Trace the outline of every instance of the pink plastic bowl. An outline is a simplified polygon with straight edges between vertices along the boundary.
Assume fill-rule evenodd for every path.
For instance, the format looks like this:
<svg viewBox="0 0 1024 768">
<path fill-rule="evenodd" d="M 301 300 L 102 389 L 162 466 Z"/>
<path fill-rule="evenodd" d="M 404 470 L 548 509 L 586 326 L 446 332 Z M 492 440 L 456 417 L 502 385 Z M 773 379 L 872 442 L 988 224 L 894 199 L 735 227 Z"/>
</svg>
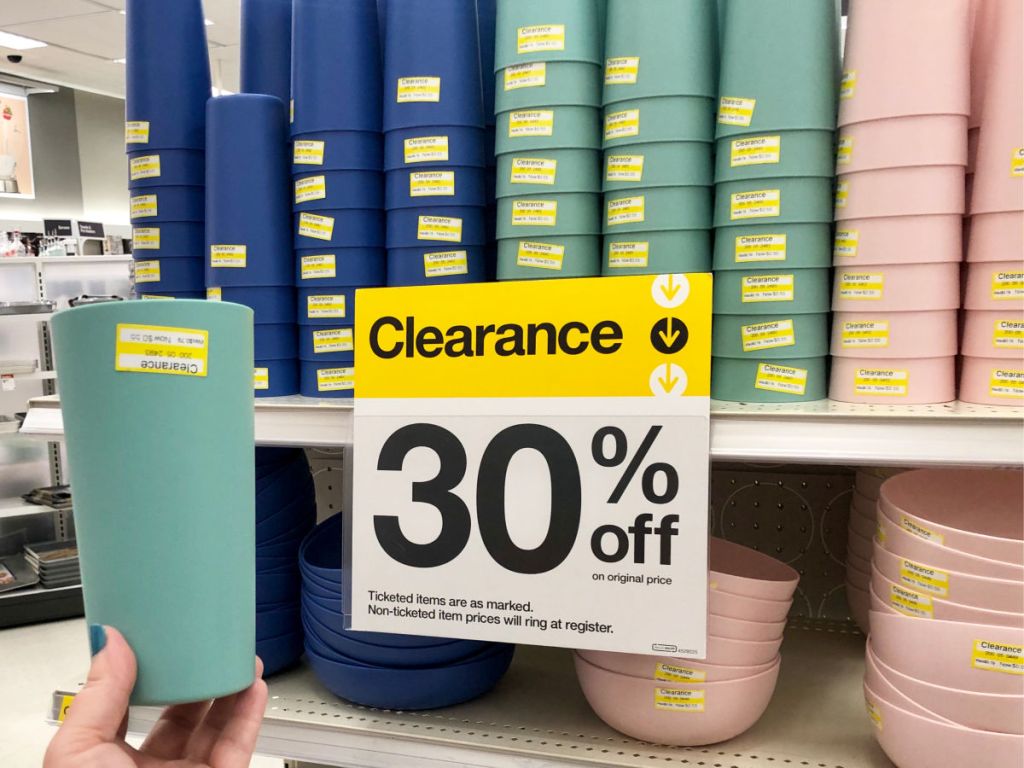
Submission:
<svg viewBox="0 0 1024 768">
<path fill-rule="evenodd" d="M 997 670 L 997 662 L 984 661 L 991 655 L 986 647 L 1024 647 L 1024 630 L 947 621 L 924 621 L 892 613 L 871 613 L 872 632 L 871 641 L 873 651 L 882 662 L 906 675 L 932 684 L 985 693 L 1024 695 L 1024 676 Z"/>
<path fill-rule="evenodd" d="M 968 118 L 964 116 L 939 114 L 899 117 L 858 123 L 846 126 L 839 133 L 840 149 L 836 172 L 848 173 L 889 168 L 924 166 L 966 166 L 968 158 L 967 135 Z"/>
<path fill-rule="evenodd" d="M 848 577 L 851 570 L 855 571 L 853 582 L 857 586 L 866 589 L 870 577 L 871 557 L 866 558 L 861 555 L 848 546 L 846 558 L 847 571 Z M 860 542 L 861 537 L 857 537 Z"/>
<path fill-rule="evenodd" d="M 910 532 L 911 528 L 917 531 L 917 527 L 910 518 L 903 528 L 904 523 L 894 521 L 884 515 L 879 515 L 878 528 L 879 539 L 888 551 L 898 556 L 929 564 L 948 571 L 955 571 L 980 577 L 1024 581 L 1024 568 L 997 560 L 979 557 L 946 547 Z"/>
<path fill-rule="evenodd" d="M 967 251 L 967 261 L 972 263 L 989 262 L 1002 262 L 1011 261 L 1024 252 L 1024 211 L 972 215 L 970 219 L 970 232 Z"/>
<path fill-rule="evenodd" d="M 837 220 L 900 216 L 925 216 L 941 214 L 963 214 L 966 209 L 965 166 L 959 165 L 885 169 L 838 175 L 838 180 L 835 216 Z"/>
<path fill-rule="evenodd" d="M 876 504 L 882 483 L 892 477 L 907 470 L 900 468 L 873 467 L 858 468 L 855 477 L 855 489 L 862 497 L 870 502 L 871 516 L 874 518 Z"/>
<path fill-rule="evenodd" d="M 880 511 L 890 519 L 944 546 L 981 557 L 994 559 L 1024 567 L 1024 471 L 1004 469 L 943 469 L 917 470 L 901 474 L 883 484 L 879 504 Z"/>
<path fill-rule="evenodd" d="M 785 620 L 792 606 L 792 600 L 765 600 L 733 594 L 714 589 L 709 589 L 709 610 L 711 614 L 726 617 L 750 621 L 767 622 L 776 622 Z"/>
<path fill-rule="evenodd" d="M 708 632 L 710 636 L 731 639 L 753 641 L 772 641 L 782 637 L 786 626 L 786 621 L 770 622 L 758 622 L 718 616 L 711 613 L 708 618 Z"/>
<path fill-rule="evenodd" d="M 769 556 L 747 547 L 718 538 L 712 537 L 709 544 L 710 578 L 712 589 L 731 593 L 737 595 L 767 600 L 790 601 L 799 583 L 799 574 L 791 567 Z"/>
<path fill-rule="evenodd" d="M 969 310 L 965 312 L 963 335 L 961 350 L 965 356 L 980 358 L 998 358 L 1004 360 L 1013 359 L 1024 362 L 1024 310 L 1017 311 L 1009 310 L 1001 311 Z"/>
<path fill-rule="evenodd" d="M 868 311 L 838 312 L 834 315 L 831 345 L 831 355 L 838 357 L 855 357 L 875 359 L 904 358 L 949 357 L 957 355 L 958 312 L 954 310 L 911 312 L 872 311 L 872 307 L 863 307 Z"/>
<path fill-rule="evenodd" d="M 898 405 L 947 403 L 955 399 L 955 357 L 935 358 L 874 360 L 861 358 L 847 358 L 835 357 L 832 362 L 829 396 L 834 401 L 854 403 L 881 403 Z"/>
<path fill-rule="evenodd" d="M 930 717 L 941 719 L 969 728 L 1000 733 L 1024 735 L 1024 696 L 1011 694 L 996 694 L 982 693 L 932 684 L 904 674 L 875 658 L 875 662 L 882 676 L 901 693 L 924 708 Z M 868 648 L 871 654 L 869 641 Z"/>
<path fill-rule="evenodd" d="M 1024 406 L 1024 366 L 1020 362 L 994 358 L 962 357 L 960 400 L 969 403 L 1002 406 Z"/>
<path fill-rule="evenodd" d="M 889 758 L 901 768 L 962 768 L 987 766 L 993 768 L 1015 768 L 1024 762 L 1024 737 L 1014 735 L 993 733 L 971 729 L 916 715 L 886 700 L 865 684 L 864 691 L 869 710 L 877 720 L 875 732 L 876 739 Z"/>
<path fill-rule="evenodd" d="M 960 262 L 963 257 L 963 217 L 958 214 L 919 216 L 891 216 L 856 219 L 844 217 L 836 223 L 836 236 L 833 255 L 835 266 L 850 267 L 873 264 L 895 264 Z"/>
<path fill-rule="evenodd" d="M 576 654 L 574 658 L 578 678 L 585 697 L 597 716 L 613 728 L 630 737 L 654 743 L 675 746 L 698 746 L 720 742 L 737 736 L 750 728 L 760 719 L 772 697 L 779 674 L 779 664 L 754 677 L 719 683 L 675 685 L 617 674 L 592 665 Z"/>
<path fill-rule="evenodd" d="M 1024 310 L 1024 258 L 1018 261 L 974 263 L 968 264 L 963 308 L 969 310 Z"/>
<path fill-rule="evenodd" d="M 704 661 L 710 664 L 729 666 L 758 666 L 766 663 L 777 656 L 783 640 L 781 636 L 773 640 L 761 641 L 752 641 L 723 638 L 709 635 L 707 643 L 707 656 Z"/>
<path fill-rule="evenodd" d="M 863 634 L 868 635 L 870 630 L 869 616 L 870 608 L 870 597 L 868 591 L 860 588 L 856 585 L 847 580 L 845 587 L 847 600 L 851 617 Z"/>
<path fill-rule="evenodd" d="M 870 641 L 865 645 L 865 672 L 864 681 L 867 686 L 889 701 L 916 715 L 955 724 L 948 720 L 926 709 L 896 688 L 884 675 Z"/>
<path fill-rule="evenodd" d="M 852 552 L 854 554 L 862 560 L 869 562 L 872 556 L 874 547 L 873 536 L 868 536 L 856 529 L 853 525 L 854 520 L 863 520 L 858 514 L 851 517 L 851 522 L 848 528 L 848 553 Z M 871 523 L 872 530 L 877 532 L 877 523 Z M 865 524 L 864 528 L 868 528 Z"/>
<path fill-rule="evenodd" d="M 875 548 L 872 561 L 881 573 L 891 581 L 923 594 L 927 594 L 936 599 L 947 600 L 967 606 L 996 611 L 1019 612 L 1024 608 L 1024 582 L 979 577 L 954 571 L 948 571 L 897 556 L 880 546 Z"/>
<path fill-rule="evenodd" d="M 591 664 L 614 673 L 649 680 L 655 680 L 676 684 L 724 682 L 752 677 L 769 670 L 780 662 L 775 658 L 762 665 L 750 666 L 737 666 L 715 665 L 682 657 L 664 657 L 596 651 L 580 650 L 575 653 Z"/>
<path fill-rule="evenodd" d="M 956 263 L 875 265 L 868 267 L 841 266 L 835 270 L 833 298 L 833 311 L 841 313 L 917 312 L 958 309 L 960 304 L 960 265 Z M 931 334 L 948 331 L 948 327 L 941 324 L 931 330 Z M 923 323 L 920 317 L 908 323 Z M 953 341 L 955 347 L 955 331 Z"/>
</svg>

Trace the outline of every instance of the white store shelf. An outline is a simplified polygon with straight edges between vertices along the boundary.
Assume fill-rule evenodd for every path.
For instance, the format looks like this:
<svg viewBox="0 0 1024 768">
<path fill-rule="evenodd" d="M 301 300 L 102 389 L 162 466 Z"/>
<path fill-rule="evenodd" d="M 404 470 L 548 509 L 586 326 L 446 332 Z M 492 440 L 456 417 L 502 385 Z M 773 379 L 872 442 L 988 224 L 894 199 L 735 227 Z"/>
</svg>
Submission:
<svg viewBox="0 0 1024 768">
<path fill-rule="evenodd" d="M 34 264 L 88 264 L 111 263 L 129 263 L 133 258 L 130 254 L 122 255 L 108 255 L 76 256 L 68 256 L 64 257 L 56 256 L 43 256 L 37 257 L 33 256 L 0 258 L 0 266 L 7 264 L 15 265 Z"/>
<path fill-rule="evenodd" d="M 714 403 L 712 407 L 711 453 L 714 460 L 895 466 L 900 465 L 1024 465 L 1024 408 L 975 406 L 961 403 L 931 406 L 848 405 L 826 401 L 799 405 L 753 405 Z M 295 397 L 256 400 L 256 441 L 262 445 L 334 447 L 350 444 L 353 436 L 352 402 Z M 63 429 L 57 396 L 33 398 L 21 434 L 50 438 L 61 436 Z"/>
<path fill-rule="evenodd" d="M 45 505 L 32 504 L 19 497 L 12 498 L 0 498 L 0 519 L 17 517 L 29 515 L 52 513 L 58 510 Z"/>
<path fill-rule="evenodd" d="M 58 377 L 55 371 L 41 371 L 39 370 L 28 373 L 9 373 L 0 368 L 0 378 L 12 377 L 16 381 L 33 381 L 54 380 Z"/>
<path fill-rule="evenodd" d="M 48 313 L 38 313 L 10 314 L 0 315 L 0 323 L 7 322 L 12 322 L 29 320 L 38 321 L 49 321 L 56 313 L 50 312 Z"/>
</svg>

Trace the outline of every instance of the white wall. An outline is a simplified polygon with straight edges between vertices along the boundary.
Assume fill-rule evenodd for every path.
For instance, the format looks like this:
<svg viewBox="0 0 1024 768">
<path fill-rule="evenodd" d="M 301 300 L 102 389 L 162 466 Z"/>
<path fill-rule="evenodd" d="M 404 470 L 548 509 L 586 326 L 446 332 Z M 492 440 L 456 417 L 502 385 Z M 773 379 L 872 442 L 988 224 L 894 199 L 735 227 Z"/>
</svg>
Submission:
<svg viewBox="0 0 1024 768">
<path fill-rule="evenodd" d="M 75 91 L 75 106 L 82 193 L 82 219 L 110 224 L 129 224 L 128 162 L 124 146 L 124 101 L 83 91 Z"/>
</svg>

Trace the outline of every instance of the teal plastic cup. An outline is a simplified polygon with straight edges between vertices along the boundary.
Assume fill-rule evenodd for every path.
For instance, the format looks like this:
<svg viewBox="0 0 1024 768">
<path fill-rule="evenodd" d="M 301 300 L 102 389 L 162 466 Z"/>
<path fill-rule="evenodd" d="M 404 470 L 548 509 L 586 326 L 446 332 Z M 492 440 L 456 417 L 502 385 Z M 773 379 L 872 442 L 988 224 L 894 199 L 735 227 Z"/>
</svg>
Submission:
<svg viewBox="0 0 1024 768">
<path fill-rule="evenodd" d="M 765 360 L 801 357 L 825 357 L 829 351 L 829 313 L 813 314 L 741 315 L 716 314 L 713 321 L 712 356 L 720 358 L 760 359 Z"/>
<path fill-rule="evenodd" d="M 604 101 L 606 105 L 621 101 L 643 98 L 670 96 L 702 96 L 712 98 L 717 96 L 716 42 L 715 38 L 717 25 L 715 4 L 704 0 L 608 0 L 608 32 L 606 37 Z"/>
<path fill-rule="evenodd" d="M 834 205 L 833 178 L 770 178 L 719 183 L 715 188 L 715 228 L 733 225 L 759 225 L 801 223 L 825 223 L 833 221 Z"/>
<path fill-rule="evenodd" d="M 711 189 L 707 187 L 665 187 L 652 189 L 643 188 L 605 194 L 605 210 L 603 224 L 605 234 L 667 230 L 710 230 L 712 220 Z"/>
<path fill-rule="evenodd" d="M 830 268 L 817 269 L 791 269 L 728 271 L 716 274 L 714 289 L 714 310 L 715 314 L 750 315 L 817 314 L 829 312 L 831 304 Z"/>
<path fill-rule="evenodd" d="M 716 138 L 785 130 L 833 130 L 836 124 L 837 108 L 837 72 L 839 56 L 839 25 L 835 3 L 830 0 L 759 0 L 755 2 L 726 2 L 719 93 L 719 110 Z"/>
<path fill-rule="evenodd" d="M 705 142 L 664 142 L 647 144 L 623 145 L 604 151 L 603 190 L 609 192 L 631 189 L 688 186 L 702 186 L 709 187 L 713 185 L 713 145 Z"/>
<path fill-rule="evenodd" d="M 497 239 L 515 239 L 527 237 L 544 237 L 577 235 L 590 236 L 600 234 L 601 228 L 600 220 L 601 198 L 600 194 L 569 193 L 560 194 L 521 196 L 498 199 Z"/>
<path fill-rule="evenodd" d="M 548 0 L 503 0 L 498 3 L 496 26 L 495 71 L 518 64 L 540 61 L 549 62 L 560 61 L 583 62 L 601 65 L 605 30 L 605 0 L 559 0 L 553 3 Z"/>
<path fill-rule="evenodd" d="M 682 96 L 678 97 L 663 97 L 617 102 L 606 107 L 604 111 L 603 146 L 607 149 L 629 144 L 668 142 L 712 142 L 714 138 L 714 100 L 703 97 Z"/>
<path fill-rule="evenodd" d="M 58 313 L 52 321 L 68 460 L 71 471 L 87 623 L 112 626 L 122 632 L 134 651 L 139 667 L 131 702 L 140 705 L 164 705 L 210 699 L 241 691 L 253 683 L 255 658 L 255 514 L 253 360 L 253 311 L 238 304 L 182 300 L 117 302 L 80 307 Z"/>
<path fill-rule="evenodd" d="M 594 64 L 578 62 L 534 62 L 512 66 L 498 71 L 495 76 L 495 112 L 553 106 L 579 106 L 601 108 L 601 68 Z"/>
<path fill-rule="evenodd" d="M 746 403 L 789 403 L 819 401 L 827 397 L 827 357 L 768 359 L 758 358 L 742 359 L 712 357 L 711 397 L 715 400 Z"/>
<path fill-rule="evenodd" d="M 834 135 L 833 131 L 781 131 L 773 133 L 737 136 L 718 140 L 715 155 L 715 183 L 756 179 L 806 177 L 833 178 L 835 174 L 835 156 Z"/>
<path fill-rule="evenodd" d="M 708 230 L 677 230 L 644 232 L 609 235 L 605 237 L 602 272 L 603 276 L 621 276 L 635 274 L 664 274 L 706 272 L 711 271 L 712 233 Z"/>
<path fill-rule="evenodd" d="M 601 153 L 594 150 L 564 149 L 560 150 L 525 152 L 500 155 L 497 159 L 497 198 L 502 198 L 528 194 L 594 193 L 600 192 Z"/>
<path fill-rule="evenodd" d="M 713 267 L 716 272 L 721 271 L 764 269 L 825 268 L 831 265 L 833 248 L 832 225 L 827 223 L 806 224 L 758 225 L 721 227 L 716 230 Z"/>
<path fill-rule="evenodd" d="M 499 113 L 496 117 L 496 155 L 526 151 L 561 149 L 586 149 L 595 150 L 601 148 L 601 110 L 587 107 L 556 107 L 527 110 L 517 110 Z"/>
<path fill-rule="evenodd" d="M 597 236 L 569 236 L 559 237 L 519 238 L 498 241 L 497 270 L 497 280 L 512 280 L 594 277 L 601 275 L 601 238 Z"/>
</svg>

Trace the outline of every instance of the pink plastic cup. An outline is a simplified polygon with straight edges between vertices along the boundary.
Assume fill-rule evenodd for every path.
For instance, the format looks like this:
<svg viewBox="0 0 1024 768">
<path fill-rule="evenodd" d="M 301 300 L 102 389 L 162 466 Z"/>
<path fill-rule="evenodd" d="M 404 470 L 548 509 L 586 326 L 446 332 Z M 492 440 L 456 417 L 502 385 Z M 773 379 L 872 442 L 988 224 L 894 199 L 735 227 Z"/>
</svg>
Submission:
<svg viewBox="0 0 1024 768">
<path fill-rule="evenodd" d="M 970 10 L 972 37 L 971 66 L 971 113 L 969 123 L 971 130 L 975 132 L 980 128 L 985 97 L 987 91 L 988 71 L 996 38 L 1000 12 L 1000 3 L 993 3 L 988 0 L 970 0 L 971 4 Z"/>
<path fill-rule="evenodd" d="M 764 664 L 755 666 L 735 666 L 715 665 L 682 657 L 666 657 L 585 650 L 579 650 L 575 653 L 591 664 L 611 672 L 647 680 L 657 680 L 678 684 L 685 682 L 705 683 L 724 682 L 751 677 L 769 670 L 778 663 L 777 657 Z"/>
<path fill-rule="evenodd" d="M 1019 261 L 972 263 L 968 264 L 963 306 L 969 310 L 1024 310 L 1024 259 Z"/>
<path fill-rule="evenodd" d="M 970 224 L 967 253 L 967 261 L 971 263 L 986 262 L 1007 262 L 1019 257 L 1024 251 L 1024 212 L 1017 211 L 974 215 L 968 220 Z"/>
<path fill-rule="evenodd" d="M 870 598 L 869 593 L 866 589 L 862 589 L 847 580 L 845 585 L 846 595 L 851 617 L 863 634 L 868 635 L 870 630 L 869 616 L 870 610 Z"/>
<path fill-rule="evenodd" d="M 961 352 L 966 356 L 976 358 L 994 358 L 1024 362 L 1024 310 L 1015 311 L 1011 310 L 1001 311 L 968 310 L 964 314 L 963 338 L 961 344 Z"/>
<path fill-rule="evenodd" d="M 998 406 L 1019 406 L 1024 405 L 1024 365 L 1018 360 L 972 357 L 964 356 L 962 360 L 959 398 L 964 402 L 975 404 Z"/>
<path fill-rule="evenodd" d="M 723 539 L 712 537 L 709 542 L 710 580 L 711 589 L 748 597 L 767 600 L 790 601 L 799 583 L 799 574 L 791 567 L 769 556 L 752 549 Z"/>
<path fill-rule="evenodd" d="M 967 130 L 968 117 L 964 116 L 939 114 L 899 117 L 853 124 L 842 128 L 839 134 L 839 151 L 837 161 L 837 173 L 854 173 L 862 171 L 919 166 L 966 166 L 968 161 Z"/>
<path fill-rule="evenodd" d="M 915 264 L 877 265 L 863 268 L 848 266 L 837 268 L 834 278 L 833 312 L 927 312 L 958 309 L 960 301 L 960 265 L 953 263 Z M 915 318 L 912 322 L 921 322 L 928 318 Z M 956 339 L 954 333 L 953 341 L 955 349 Z"/>
<path fill-rule="evenodd" d="M 933 311 L 909 312 L 838 312 L 833 316 L 831 350 L 833 357 L 851 357 L 875 359 L 927 357 L 953 357 L 957 352 L 958 313 L 955 309 Z"/>
<path fill-rule="evenodd" d="M 967 167 L 967 175 L 972 178 L 976 171 L 978 148 L 980 140 L 980 127 L 973 127 L 969 129 L 967 139 L 967 152 L 968 156 Z M 972 190 L 968 190 L 967 198 L 970 200 Z"/>
<path fill-rule="evenodd" d="M 920 716 L 954 724 L 950 721 L 926 709 L 903 693 L 886 678 L 882 671 L 881 664 L 876 657 L 870 641 L 865 645 L 865 672 L 864 681 L 867 686 L 891 702 L 911 712 Z"/>
<path fill-rule="evenodd" d="M 838 178 L 835 208 L 835 220 L 841 220 L 899 216 L 927 216 L 941 214 L 962 215 L 966 212 L 965 165 L 882 169 L 840 174 Z"/>
<path fill-rule="evenodd" d="M 835 357 L 832 362 L 829 396 L 832 400 L 851 403 L 880 403 L 897 405 L 946 403 L 955 400 L 955 357 L 910 359 L 902 358 L 881 360 Z"/>
<path fill-rule="evenodd" d="M 837 221 L 833 255 L 834 266 L 850 268 L 876 264 L 930 264 L 942 262 L 961 262 L 963 255 L 963 216 L 957 214 L 918 216 L 891 216 L 876 218 L 854 219 L 845 218 Z"/>
</svg>

